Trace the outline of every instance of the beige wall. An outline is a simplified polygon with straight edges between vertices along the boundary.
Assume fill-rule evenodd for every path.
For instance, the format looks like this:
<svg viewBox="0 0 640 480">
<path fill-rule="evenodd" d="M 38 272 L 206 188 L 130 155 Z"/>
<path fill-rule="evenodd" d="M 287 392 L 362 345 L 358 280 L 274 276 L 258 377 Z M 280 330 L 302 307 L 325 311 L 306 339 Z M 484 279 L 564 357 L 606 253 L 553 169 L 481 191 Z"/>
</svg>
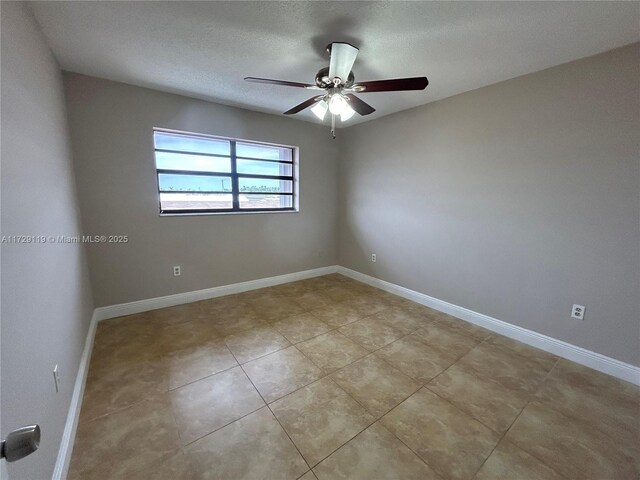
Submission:
<svg viewBox="0 0 640 480">
<path fill-rule="evenodd" d="M 1 436 L 22 425 L 37 423 L 43 428 L 40 449 L 32 455 L 8 466 L 11 479 L 45 480 L 51 478 L 93 309 L 84 249 L 78 244 L 5 244 L 1 248 Z M 1 2 L 2 57 L 1 80 L 1 235 L 78 235 L 80 227 L 64 104 L 62 77 L 58 66 L 25 3 Z M 61 388 L 59 393 L 55 392 L 52 372 L 55 364 L 59 365 Z"/>
<path fill-rule="evenodd" d="M 248 111 L 147 89 L 75 74 L 64 74 L 74 156 L 84 227 L 87 234 L 121 234 L 130 236 L 129 244 L 111 245 L 92 245 L 88 248 L 95 301 L 98 306 L 109 305 L 223 285 L 336 264 L 337 251 L 336 223 L 337 171 L 336 145 L 326 128 L 290 119 Z M 298 146 L 300 150 L 300 213 L 255 214 L 173 217 L 159 217 L 152 137 L 152 127 L 158 127 Z M 172 265 L 182 265 L 182 277 L 173 277 Z"/>
<path fill-rule="evenodd" d="M 640 366 L 640 226 L 640 164 L 640 48 L 637 44 L 494 85 L 347 129 L 341 133 L 339 256 L 342 265 L 534 331 Z M 572 303 L 587 305 L 584 322 L 569 318 Z M 377 264 L 369 261 L 371 252 L 377 253 Z"/>
</svg>

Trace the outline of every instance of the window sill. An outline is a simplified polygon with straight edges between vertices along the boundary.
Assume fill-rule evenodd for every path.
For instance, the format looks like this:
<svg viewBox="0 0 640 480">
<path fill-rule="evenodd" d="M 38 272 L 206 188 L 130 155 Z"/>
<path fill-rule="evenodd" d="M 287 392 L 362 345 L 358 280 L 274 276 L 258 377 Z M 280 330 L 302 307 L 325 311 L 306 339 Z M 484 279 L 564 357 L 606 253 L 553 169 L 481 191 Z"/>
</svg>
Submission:
<svg viewBox="0 0 640 480">
<path fill-rule="evenodd" d="M 214 212 L 192 213 L 160 213 L 158 217 L 182 217 L 205 216 L 211 216 L 244 215 L 261 214 L 259 215 L 268 214 L 288 214 L 299 213 L 299 209 L 295 209 L 293 210 L 285 210 L 279 211 L 275 210 L 269 211 L 245 211 L 223 212 Z"/>
</svg>

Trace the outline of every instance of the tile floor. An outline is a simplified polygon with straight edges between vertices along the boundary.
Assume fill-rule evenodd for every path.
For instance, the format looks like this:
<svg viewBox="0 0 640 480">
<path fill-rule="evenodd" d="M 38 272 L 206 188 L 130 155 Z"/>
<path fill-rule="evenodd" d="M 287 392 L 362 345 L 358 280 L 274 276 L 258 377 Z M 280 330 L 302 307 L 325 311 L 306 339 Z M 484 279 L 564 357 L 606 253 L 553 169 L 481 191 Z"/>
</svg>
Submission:
<svg viewBox="0 0 640 480">
<path fill-rule="evenodd" d="M 640 469 L 640 391 L 636 387 L 337 274 L 101 322 L 98 327 L 68 480 L 114 479 L 195 480 L 380 479 L 501 480 L 556 479 L 637 480 Z"/>
</svg>

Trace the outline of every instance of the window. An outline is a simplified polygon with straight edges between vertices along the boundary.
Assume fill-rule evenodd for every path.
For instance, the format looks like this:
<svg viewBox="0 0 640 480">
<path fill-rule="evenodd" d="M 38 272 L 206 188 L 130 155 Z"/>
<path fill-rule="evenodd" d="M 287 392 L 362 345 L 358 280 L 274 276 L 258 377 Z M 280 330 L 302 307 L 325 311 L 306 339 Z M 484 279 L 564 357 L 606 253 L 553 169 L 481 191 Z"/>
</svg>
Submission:
<svg viewBox="0 0 640 480">
<path fill-rule="evenodd" d="M 293 147 L 273 145 L 202 135 L 154 129 L 154 141 L 160 210 L 160 214 L 189 214 L 242 212 L 294 211 L 296 198 L 295 171 L 295 153 Z"/>
</svg>

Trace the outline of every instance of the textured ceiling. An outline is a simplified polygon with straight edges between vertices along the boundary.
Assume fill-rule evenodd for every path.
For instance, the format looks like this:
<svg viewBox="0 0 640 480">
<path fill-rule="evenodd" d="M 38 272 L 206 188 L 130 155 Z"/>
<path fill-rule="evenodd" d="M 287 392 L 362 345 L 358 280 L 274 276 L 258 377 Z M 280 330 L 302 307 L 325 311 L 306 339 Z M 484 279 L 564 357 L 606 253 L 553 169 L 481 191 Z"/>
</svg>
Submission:
<svg viewBox="0 0 640 480">
<path fill-rule="evenodd" d="M 357 123 L 631 43 L 640 40 L 640 2 L 241 2 L 46 2 L 30 3 L 63 69 L 269 113 L 280 113 L 310 97 L 314 93 L 301 89 L 247 83 L 242 80 L 245 75 L 313 83 L 316 71 L 329 64 L 324 47 L 332 41 L 348 41 L 361 49 L 353 70 L 358 81 L 426 75 L 431 83 L 424 92 L 363 93 L 360 97 L 378 110 L 368 117 L 355 116 L 347 124 Z M 317 122 L 307 110 L 295 117 Z"/>
</svg>

